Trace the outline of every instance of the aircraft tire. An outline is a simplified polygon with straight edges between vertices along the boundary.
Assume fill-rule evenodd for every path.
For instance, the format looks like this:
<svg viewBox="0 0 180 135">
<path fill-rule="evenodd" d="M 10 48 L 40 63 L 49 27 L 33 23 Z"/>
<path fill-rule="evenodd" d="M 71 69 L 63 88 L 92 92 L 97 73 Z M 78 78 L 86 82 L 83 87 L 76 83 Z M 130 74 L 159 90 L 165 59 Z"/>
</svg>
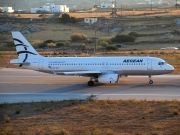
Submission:
<svg viewBox="0 0 180 135">
<path fill-rule="evenodd" d="M 88 84 L 88 86 L 93 86 L 94 84 L 94 82 L 93 81 L 89 81 Z"/>
<path fill-rule="evenodd" d="M 153 84 L 153 81 L 151 80 L 150 79 L 149 84 Z"/>
</svg>

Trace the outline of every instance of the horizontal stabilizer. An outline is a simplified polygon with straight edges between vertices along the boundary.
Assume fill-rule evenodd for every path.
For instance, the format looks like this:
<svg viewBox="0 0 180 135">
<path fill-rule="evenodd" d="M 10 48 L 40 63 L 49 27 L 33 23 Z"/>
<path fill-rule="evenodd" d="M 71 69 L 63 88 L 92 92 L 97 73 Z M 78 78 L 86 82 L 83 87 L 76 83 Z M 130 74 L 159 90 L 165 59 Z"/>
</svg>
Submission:
<svg viewBox="0 0 180 135">
<path fill-rule="evenodd" d="M 17 59 L 13 59 L 12 61 L 11 59 L 9 63 L 12 64 L 25 65 L 29 65 L 31 63 L 29 62 L 23 62 L 23 60 Z"/>
</svg>

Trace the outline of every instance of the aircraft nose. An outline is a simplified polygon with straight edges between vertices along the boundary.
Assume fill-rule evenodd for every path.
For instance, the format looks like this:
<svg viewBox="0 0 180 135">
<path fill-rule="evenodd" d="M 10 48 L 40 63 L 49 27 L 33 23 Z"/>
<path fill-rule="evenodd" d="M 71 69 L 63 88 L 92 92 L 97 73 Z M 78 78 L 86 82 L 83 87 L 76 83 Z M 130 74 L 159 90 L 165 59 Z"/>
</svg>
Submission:
<svg viewBox="0 0 180 135">
<path fill-rule="evenodd" d="M 169 65 L 169 70 L 174 71 L 174 67 L 171 65 Z"/>
</svg>

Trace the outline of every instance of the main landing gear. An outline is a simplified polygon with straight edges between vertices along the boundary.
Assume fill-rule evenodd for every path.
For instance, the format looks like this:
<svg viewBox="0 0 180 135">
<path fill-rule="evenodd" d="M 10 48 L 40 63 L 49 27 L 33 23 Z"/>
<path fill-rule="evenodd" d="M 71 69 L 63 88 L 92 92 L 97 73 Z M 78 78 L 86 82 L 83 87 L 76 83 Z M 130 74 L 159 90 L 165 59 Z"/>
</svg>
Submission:
<svg viewBox="0 0 180 135">
<path fill-rule="evenodd" d="M 88 86 L 93 86 L 94 84 L 93 78 L 95 77 L 90 77 L 90 81 L 86 84 L 88 84 Z"/>
<path fill-rule="evenodd" d="M 94 84 L 94 82 L 93 81 L 89 81 L 88 84 L 88 86 L 93 86 Z"/>
<path fill-rule="evenodd" d="M 149 84 L 153 84 L 153 81 L 150 74 L 149 76 Z"/>
</svg>

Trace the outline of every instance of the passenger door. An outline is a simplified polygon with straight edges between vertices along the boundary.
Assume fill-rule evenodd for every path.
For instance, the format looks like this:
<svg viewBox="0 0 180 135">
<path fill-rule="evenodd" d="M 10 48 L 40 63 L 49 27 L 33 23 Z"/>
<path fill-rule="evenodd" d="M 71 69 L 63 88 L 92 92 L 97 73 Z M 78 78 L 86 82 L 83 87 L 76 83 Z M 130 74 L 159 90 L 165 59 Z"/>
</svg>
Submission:
<svg viewBox="0 0 180 135">
<path fill-rule="evenodd" d="M 39 66 L 38 66 L 40 70 L 43 70 L 43 60 L 39 60 Z"/>
</svg>

